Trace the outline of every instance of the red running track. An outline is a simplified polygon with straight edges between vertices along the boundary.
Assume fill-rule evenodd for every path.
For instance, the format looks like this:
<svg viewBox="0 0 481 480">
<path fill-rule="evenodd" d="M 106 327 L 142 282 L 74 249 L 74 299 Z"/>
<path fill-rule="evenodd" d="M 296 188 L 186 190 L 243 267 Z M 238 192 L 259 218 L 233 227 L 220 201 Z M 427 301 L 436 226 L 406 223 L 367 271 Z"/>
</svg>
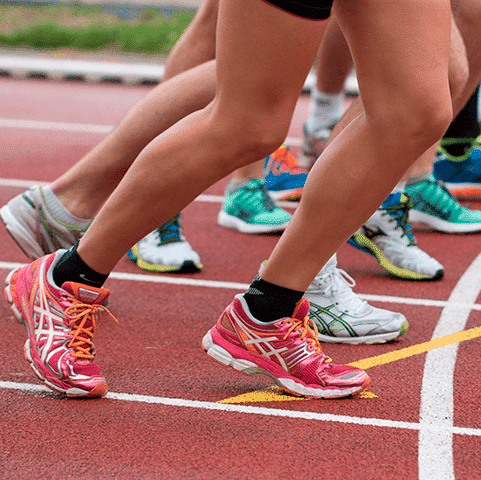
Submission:
<svg viewBox="0 0 481 480">
<path fill-rule="evenodd" d="M 391 278 L 369 257 L 345 245 L 339 253 L 339 265 L 357 280 L 356 290 L 377 305 L 404 313 L 410 322 L 410 330 L 401 340 L 388 345 L 360 346 L 327 345 L 324 350 L 340 364 L 414 347 L 410 356 L 368 369 L 372 380 L 369 397 L 333 401 L 293 400 L 266 393 L 269 383 L 264 379 L 241 376 L 210 361 L 200 349 L 200 340 L 232 297 L 249 283 L 275 244 L 278 236 L 248 236 L 216 226 L 219 203 L 195 202 L 185 210 L 184 221 L 187 238 L 202 257 L 205 267 L 201 273 L 187 276 L 147 275 L 124 258 L 115 269 L 132 275 L 110 278 L 107 285 L 113 292 L 111 307 L 120 324 L 104 322 L 96 338 L 97 358 L 113 392 L 101 400 L 74 400 L 62 398 L 41 387 L 23 357 L 24 328 L 11 320 L 6 302 L 0 302 L 0 320 L 3 334 L 0 355 L 0 470 L 2 478 L 37 479 L 103 478 L 130 479 L 410 479 L 481 479 L 481 415 L 478 399 L 480 367 L 478 337 L 421 354 L 417 344 L 480 325 L 480 235 L 448 235 L 423 231 L 416 234 L 420 246 L 444 264 L 447 276 L 439 282 L 415 283 Z M 94 132 L 118 122 L 131 106 L 147 93 L 148 88 L 4 79 L 0 81 L 1 118 L 0 204 L 24 190 L 29 181 L 51 181 L 77 161 L 106 134 L 62 131 L 74 124 L 91 125 Z M 27 262 L 4 228 L 0 228 L 0 276 L 5 277 L 15 262 Z M 306 114 L 307 97 L 300 98 L 289 137 L 297 140 Z M 249 393 L 250 402 L 225 404 L 216 402 Z M 36 130 L 27 121 L 64 122 L 65 126 L 40 124 Z M 209 189 L 208 194 L 222 195 L 225 180 Z M 173 282 L 192 279 L 192 286 L 157 282 Z M 219 283 L 200 284 L 208 279 Z"/>
</svg>

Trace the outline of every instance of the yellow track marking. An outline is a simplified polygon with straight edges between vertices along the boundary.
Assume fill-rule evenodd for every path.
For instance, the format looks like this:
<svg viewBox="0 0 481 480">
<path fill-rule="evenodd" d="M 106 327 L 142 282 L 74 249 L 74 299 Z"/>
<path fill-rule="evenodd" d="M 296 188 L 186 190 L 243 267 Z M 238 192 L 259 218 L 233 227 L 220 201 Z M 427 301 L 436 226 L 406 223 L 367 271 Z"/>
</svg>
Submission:
<svg viewBox="0 0 481 480">
<path fill-rule="evenodd" d="M 349 365 L 364 369 L 389 363 L 405 358 L 427 352 L 432 350 L 479 337 L 481 336 L 481 326 L 467 330 L 429 341 L 384 354 L 350 363 Z"/>
</svg>

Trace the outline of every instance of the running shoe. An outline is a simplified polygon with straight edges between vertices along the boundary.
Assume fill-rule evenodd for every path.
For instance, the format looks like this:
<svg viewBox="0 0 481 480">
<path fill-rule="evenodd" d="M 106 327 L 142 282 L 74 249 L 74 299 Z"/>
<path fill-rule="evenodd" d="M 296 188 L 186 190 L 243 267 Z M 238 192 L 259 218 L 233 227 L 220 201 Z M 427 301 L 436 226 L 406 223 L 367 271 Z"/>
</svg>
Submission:
<svg viewBox="0 0 481 480">
<path fill-rule="evenodd" d="M 6 278 L 5 298 L 11 305 L 11 310 L 16 319 L 25 325 L 28 337 L 24 347 L 25 356 L 35 374 L 53 391 L 72 397 L 101 397 L 107 394 L 108 386 L 98 366 L 94 364 L 95 351 L 93 337 L 100 323 L 103 311 L 115 319 L 104 305 L 109 295 L 109 290 L 66 281 L 60 289 L 54 282 L 52 273 L 55 266 L 66 251 L 60 250 L 52 254 L 40 258 L 31 264 L 12 271 Z"/>
<path fill-rule="evenodd" d="M 349 239 L 348 243 L 364 252 L 374 256 L 380 265 L 388 272 L 397 277 L 412 280 L 436 280 L 442 278 L 444 274 L 444 270 L 441 264 L 418 247 L 409 222 L 410 201 L 409 197 L 400 193 L 390 194 L 382 205 L 361 228 Z"/>
<path fill-rule="evenodd" d="M 343 270 L 337 268 L 337 259 L 334 255 L 316 277 L 304 295 L 310 303 L 309 318 L 317 325 L 319 342 L 353 344 L 376 344 L 390 342 L 406 333 L 408 329 L 408 322 L 402 314 L 374 307 L 354 293 L 352 289 L 356 285 L 354 280 Z"/>
<path fill-rule="evenodd" d="M 301 154 L 299 158 L 299 165 L 303 168 L 310 170 L 325 148 L 327 142 L 336 124 L 335 122 L 327 127 L 310 132 L 305 123 L 303 127 L 303 139 L 301 147 Z"/>
<path fill-rule="evenodd" d="M 266 187 L 270 195 L 274 200 L 283 201 L 299 201 L 308 175 L 308 171 L 299 167 L 297 159 L 291 154 L 286 146 L 282 146 L 265 159 L 265 164 L 263 174 Z"/>
<path fill-rule="evenodd" d="M 467 155 L 457 157 L 449 154 L 442 144 L 438 148 L 434 165 L 434 176 L 437 180 L 441 181 L 453 196 L 464 199 L 481 199 L 481 152 L 480 137 L 478 137 L 467 151 Z"/>
<path fill-rule="evenodd" d="M 472 210 L 466 207 L 461 206 L 457 200 L 452 196 L 445 186 L 437 180 L 431 174 L 427 179 L 413 185 L 406 186 L 406 193 L 411 197 L 412 203 L 412 207 L 409 214 L 409 221 L 416 222 L 428 226 L 436 230 L 447 233 L 464 233 L 477 232 L 481 231 L 481 211 L 477 210 Z"/>
<path fill-rule="evenodd" d="M 255 234 L 277 232 L 282 232 L 287 226 L 291 217 L 289 213 L 276 206 L 267 191 L 264 181 L 260 179 L 253 179 L 234 192 L 226 195 L 224 199 L 222 207 L 218 215 L 218 225 L 237 230 L 242 233 L 251 234 Z"/>
<path fill-rule="evenodd" d="M 236 295 L 233 301 L 225 310 L 214 327 L 204 337 L 202 343 L 203 349 L 213 359 L 242 373 L 250 375 L 263 375 L 274 381 L 278 386 L 294 395 L 319 398 L 333 398 L 344 397 L 358 393 L 366 389 L 370 381 L 368 375 L 361 369 L 345 365 L 333 365 L 330 358 L 324 354 L 317 338 L 317 328 L 307 316 L 309 309 L 309 302 L 302 298 L 295 308 L 292 318 L 285 318 L 269 323 L 261 323 L 252 316 L 242 295 Z"/>
<path fill-rule="evenodd" d="M 183 234 L 181 219 L 181 214 L 179 214 L 149 234 L 132 247 L 127 254 L 132 261 L 136 262 L 137 266 L 142 269 L 147 271 L 167 273 L 171 272 L 180 273 L 195 273 L 203 268 L 200 257 L 193 249 Z"/>
<path fill-rule="evenodd" d="M 61 248 L 69 249 L 78 241 L 87 229 L 92 220 L 81 219 L 72 215 L 66 210 L 62 212 L 63 220 L 59 219 L 59 215 L 48 208 L 45 198 L 45 191 L 50 186 L 34 186 L 25 192 L 15 197 L 0 209 L 0 216 L 9 233 L 29 259 L 35 259 L 47 254 L 52 253 Z"/>
</svg>

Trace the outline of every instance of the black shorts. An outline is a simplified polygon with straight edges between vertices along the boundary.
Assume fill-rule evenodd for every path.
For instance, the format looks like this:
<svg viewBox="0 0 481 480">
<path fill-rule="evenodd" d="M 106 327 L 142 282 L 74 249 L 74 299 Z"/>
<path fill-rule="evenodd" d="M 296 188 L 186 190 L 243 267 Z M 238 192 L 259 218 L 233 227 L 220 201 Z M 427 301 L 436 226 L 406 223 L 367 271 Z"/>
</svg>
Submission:
<svg viewBox="0 0 481 480">
<path fill-rule="evenodd" d="M 296 16 L 313 20 L 322 20 L 326 19 L 330 16 L 333 0 L 263 0 L 268 3 Z"/>
</svg>

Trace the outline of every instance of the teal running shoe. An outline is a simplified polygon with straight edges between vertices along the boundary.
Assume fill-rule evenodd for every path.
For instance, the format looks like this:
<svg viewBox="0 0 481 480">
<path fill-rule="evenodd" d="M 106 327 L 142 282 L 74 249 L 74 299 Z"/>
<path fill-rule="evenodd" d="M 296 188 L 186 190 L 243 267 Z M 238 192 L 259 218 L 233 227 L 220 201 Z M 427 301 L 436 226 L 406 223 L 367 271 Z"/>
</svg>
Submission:
<svg viewBox="0 0 481 480">
<path fill-rule="evenodd" d="M 291 217 L 289 213 L 276 206 L 270 196 L 262 179 L 253 179 L 238 189 L 231 193 L 226 193 L 222 207 L 218 215 L 218 224 L 224 227 L 238 230 L 239 232 L 249 234 L 255 234 L 277 232 L 282 232 L 287 226 Z"/>
<path fill-rule="evenodd" d="M 411 197 L 412 207 L 410 211 L 409 218 L 410 222 L 414 222 L 426 225 L 438 231 L 449 233 L 468 233 L 481 231 L 481 211 L 469 209 L 460 205 L 459 203 L 442 183 L 436 180 L 434 176 L 430 175 L 427 179 L 416 184 L 407 186 L 405 192 Z"/>
</svg>

